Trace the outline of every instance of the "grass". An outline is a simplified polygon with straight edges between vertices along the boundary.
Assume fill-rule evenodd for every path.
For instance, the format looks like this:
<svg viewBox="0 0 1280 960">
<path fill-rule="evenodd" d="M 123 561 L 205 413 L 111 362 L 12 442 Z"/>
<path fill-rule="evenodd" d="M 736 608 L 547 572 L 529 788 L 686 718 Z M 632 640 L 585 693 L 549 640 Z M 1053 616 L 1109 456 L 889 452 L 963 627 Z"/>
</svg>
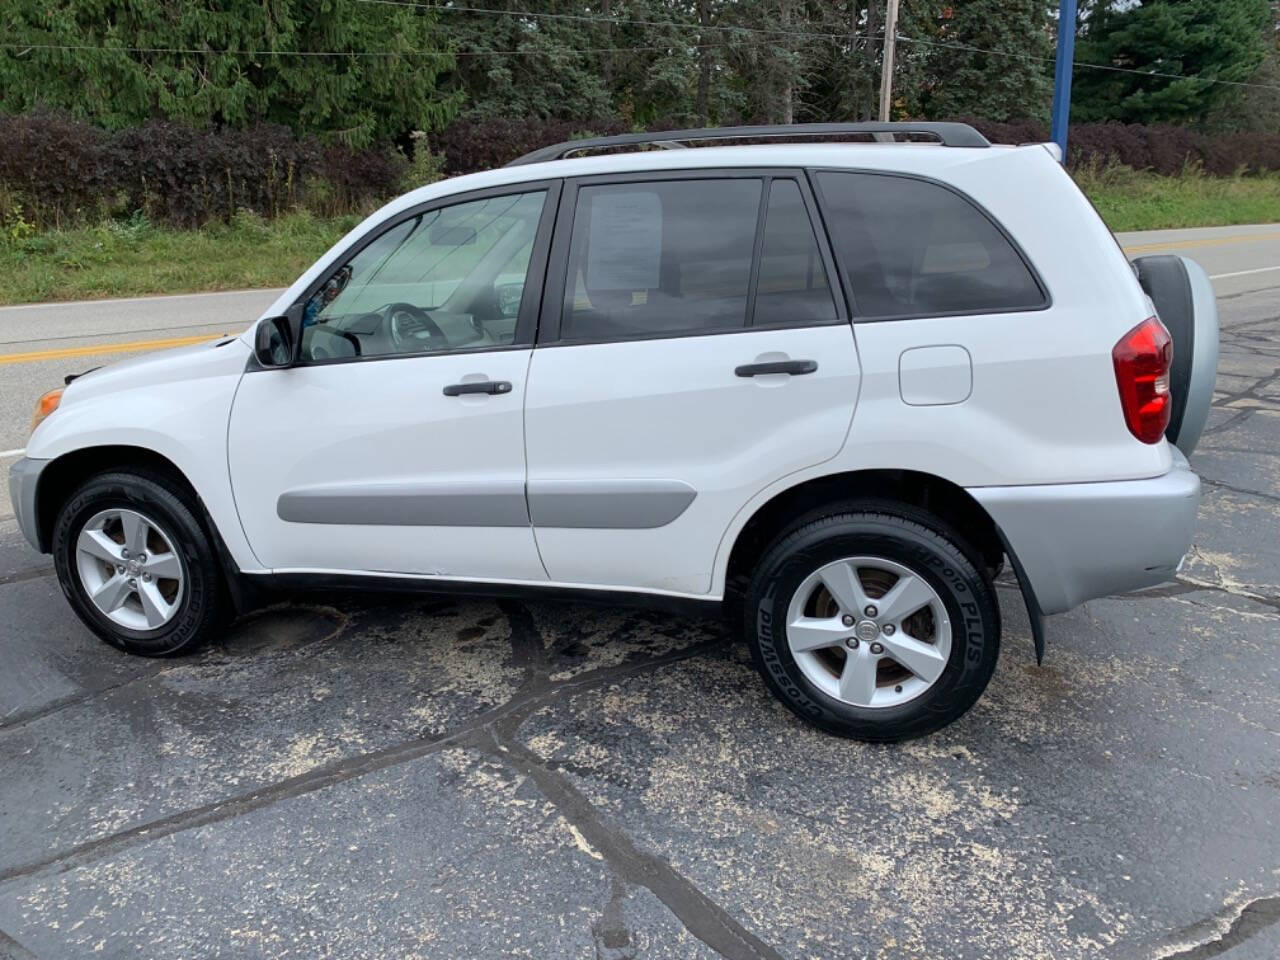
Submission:
<svg viewBox="0 0 1280 960">
<path fill-rule="evenodd" d="M 142 218 L 90 227 L 32 233 L 25 224 L 4 222 L 0 237 L 0 304 L 282 286 L 289 284 L 359 219 L 356 215 L 326 220 L 301 212 L 268 221 L 244 211 L 229 224 L 213 224 L 197 230 L 175 230 L 155 227 Z M 1280 174 L 1209 178 L 1193 168 L 1174 178 L 1115 166 L 1086 168 L 1075 172 L 1076 180 L 1114 231 L 1280 222 Z"/>
<path fill-rule="evenodd" d="M 1182 176 L 1163 176 L 1122 167 L 1094 167 L 1074 171 L 1076 181 L 1093 202 L 1104 219 L 1114 232 L 1160 229 L 1280 222 L 1280 174 L 1273 173 L 1253 176 L 1211 177 L 1189 168 Z"/>
<path fill-rule="evenodd" d="M 0 240 L 0 304 L 101 298 L 166 293 L 287 286 L 360 219 L 354 216 L 323 220 L 304 213 L 294 213 L 269 222 L 249 213 L 241 213 L 229 224 L 216 224 L 193 230 L 159 229 L 141 218 L 67 230 L 52 230 L 14 238 L 11 233 Z"/>
</svg>

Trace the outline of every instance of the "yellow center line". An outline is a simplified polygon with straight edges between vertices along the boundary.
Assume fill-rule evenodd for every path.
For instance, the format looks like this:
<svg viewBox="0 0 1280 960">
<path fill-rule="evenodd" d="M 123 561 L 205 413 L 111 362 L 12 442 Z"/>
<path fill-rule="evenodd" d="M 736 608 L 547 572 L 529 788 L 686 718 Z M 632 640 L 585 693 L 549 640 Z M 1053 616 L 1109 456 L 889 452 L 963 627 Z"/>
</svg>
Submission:
<svg viewBox="0 0 1280 960">
<path fill-rule="evenodd" d="M 110 344 L 52 349 L 22 353 L 0 354 L 0 365 L 38 362 L 68 358 L 117 354 L 153 350 L 197 344 L 227 336 L 224 332 L 212 335 L 208 334 L 164 339 L 156 339 Z"/>
<path fill-rule="evenodd" d="M 1222 237 L 1216 237 L 1193 240 L 1183 240 L 1160 242 L 1123 247 L 1125 254 L 1145 253 L 1163 250 L 1215 246 L 1246 242 L 1262 239 L 1280 237 L 1280 232 L 1270 232 Z"/>
</svg>

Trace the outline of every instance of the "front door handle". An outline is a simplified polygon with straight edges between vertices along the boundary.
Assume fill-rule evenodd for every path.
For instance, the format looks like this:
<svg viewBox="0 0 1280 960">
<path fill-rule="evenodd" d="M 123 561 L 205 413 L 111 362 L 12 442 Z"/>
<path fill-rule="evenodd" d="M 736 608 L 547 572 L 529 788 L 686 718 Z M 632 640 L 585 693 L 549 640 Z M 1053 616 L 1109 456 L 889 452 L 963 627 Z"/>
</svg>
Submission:
<svg viewBox="0 0 1280 960">
<path fill-rule="evenodd" d="M 444 395 L 451 397 L 472 394 L 487 394 L 494 395 L 510 393 L 513 385 L 508 381 L 471 381 L 448 385 L 443 388 Z"/>
<path fill-rule="evenodd" d="M 751 377 L 774 374 L 801 375 L 813 373 L 819 368 L 815 360 L 787 360 L 740 365 L 734 369 L 737 377 Z"/>
</svg>

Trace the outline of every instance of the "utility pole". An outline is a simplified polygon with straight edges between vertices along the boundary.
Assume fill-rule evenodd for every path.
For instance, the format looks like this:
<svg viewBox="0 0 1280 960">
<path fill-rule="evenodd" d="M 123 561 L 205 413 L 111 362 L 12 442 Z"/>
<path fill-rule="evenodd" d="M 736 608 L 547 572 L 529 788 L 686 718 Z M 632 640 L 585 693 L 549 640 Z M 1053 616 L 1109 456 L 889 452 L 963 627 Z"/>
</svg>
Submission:
<svg viewBox="0 0 1280 960">
<path fill-rule="evenodd" d="M 1062 162 L 1066 162 L 1068 124 L 1073 67 L 1074 47 L 1077 18 L 1077 0 L 1060 0 L 1057 34 L 1057 46 L 1054 95 L 1052 110 L 1051 138 L 1061 150 Z"/>
<path fill-rule="evenodd" d="M 890 121 L 890 109 L 892 90 L 892 82 L 899 4 L 899 0 L 887 0 L 884 47 L 882 62 L 882 72 L 880 93 L 879 120 L 884 123 Z M 1064 0 L 1064 2 L 1070 2 L 1074 5 L 1074 0 Z"/>
</svg>

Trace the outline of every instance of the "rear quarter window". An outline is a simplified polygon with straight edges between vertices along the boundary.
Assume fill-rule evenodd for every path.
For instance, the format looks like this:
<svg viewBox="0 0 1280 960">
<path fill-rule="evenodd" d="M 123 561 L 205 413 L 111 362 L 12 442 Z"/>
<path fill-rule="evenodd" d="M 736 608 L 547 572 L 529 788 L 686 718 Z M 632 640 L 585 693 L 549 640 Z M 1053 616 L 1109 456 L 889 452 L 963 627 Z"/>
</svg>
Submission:
<svg viewBox="0 0 1280 960">
<path fill-rule="evenodd" d="M 1035 310 L 1045 306 L 1048 300 L 1032 269 L 992 220 L 966 198 L 943 186 L 923 180 L 887 174 L 822 171 L 816 174 L 821 204 L 839 266 L 845 274 L 858 318 L 878 319 Z"/>
</svg>

